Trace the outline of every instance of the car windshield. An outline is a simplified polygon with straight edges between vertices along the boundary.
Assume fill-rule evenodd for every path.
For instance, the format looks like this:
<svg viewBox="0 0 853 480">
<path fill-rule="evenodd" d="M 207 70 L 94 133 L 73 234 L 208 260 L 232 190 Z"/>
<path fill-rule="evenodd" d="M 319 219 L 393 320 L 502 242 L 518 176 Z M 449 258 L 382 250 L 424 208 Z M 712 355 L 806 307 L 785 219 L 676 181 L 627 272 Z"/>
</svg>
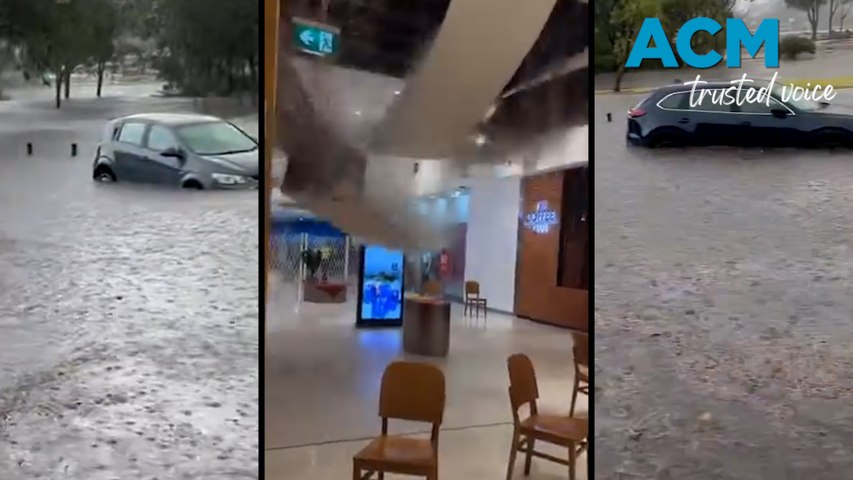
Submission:
<svg viewBox="0 0 853 480">
<path fill-rule="evenodd" d="M 189 149 L 193 152 L 200 155 L 219 155 L 252 151 L 257 149 L 257 143 L 238 128 L 226 122 L 208 122 L 183 126 L 177 129 L 178 134 Z"/>
</svg>

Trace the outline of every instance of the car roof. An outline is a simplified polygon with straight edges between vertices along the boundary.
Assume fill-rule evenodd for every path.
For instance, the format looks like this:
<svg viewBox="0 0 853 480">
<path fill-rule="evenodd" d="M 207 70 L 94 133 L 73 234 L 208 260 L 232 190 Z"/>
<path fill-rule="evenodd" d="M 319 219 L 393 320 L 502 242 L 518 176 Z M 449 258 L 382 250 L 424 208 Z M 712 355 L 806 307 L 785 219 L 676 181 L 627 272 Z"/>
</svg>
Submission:
<svg viewBox="0 0 853 480">
<path fill-rule="evenodd" d="M 156 123 L 171 125 L 181 125 L 214 121 L 223 121 L 222 119 L 214 116 L 198 114 L 164 113 L 142 113 L 116 118 L 112 122 L 121 122 L 131 120 L 139 120 Z"/>
</svg>

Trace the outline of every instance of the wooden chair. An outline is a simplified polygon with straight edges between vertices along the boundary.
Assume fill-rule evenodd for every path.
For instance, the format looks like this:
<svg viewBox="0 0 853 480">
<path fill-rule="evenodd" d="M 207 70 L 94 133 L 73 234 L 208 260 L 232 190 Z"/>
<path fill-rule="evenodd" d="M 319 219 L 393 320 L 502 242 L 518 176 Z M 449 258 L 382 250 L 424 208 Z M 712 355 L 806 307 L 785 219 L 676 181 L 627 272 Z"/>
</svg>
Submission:
<svg viewBox="0 0 853 480">
<path fill-rule="evenodd" d="M 484 317 L 487 316 L 487 299 L 480 297 L 480 284 L 476 281 L 466 281 L 464 287 L 464 306 L 463 315 L 467 315 L 470 307 L 474 310 L 477 317 L 481 307 L 483 310 Z"/>
<path fill-rule="evenodd" d="M 508 365 L 510 381 L 509 393 L 512 410 L 514 428 L 506 480 L 512 480 L 517 451 L 526 454 L 524 470 L 525 477 L 530 474 L 532 457 L 537 457 L 568 466 L 570 480 L 576 480 L 576 457 L 586 449 L 586 439 L 588 435 L 588 420 L 563 416 L 539 414 L 537 403 L 539 395 L 537 381 L 532 363 L 526 355 L 516 354 L 508 358 Z M 568 452 L 567 459 L 560 458 L 535 450 L 535 443 L 538 440 L 566 448 Z M 519 416 L 519 409 L 526 404 L 529 409 L 529 416 L 523 419 Z"/>
<path fill-rule="evenodd" d="M 431 297 L 443 297 L 443 286 L 441 282 L 436 280 L 429 280 L 425 282 L 423 287 L 425 295 Z"/>
<path fill-rule="evenodd" d="M 439 429 L 442 422 L 445 405 L 445 380 L 443 372 L 435 366 L 425 364 L 399 361 L 390 364 L 383 373 L 379 403 L 379 414 L 382 420 L 381 435 L 354 456 L 353 480 L 370 480 L 374 472 L 378 474 L 378 480 L 384 480 L 384 472 L 425 477 L 429 480 L 438 480 L 438 443 Z M 388 419 L 398 419 L 431 423 L 432 431 L 430 440 L 388 435 Z"/>
<path fill-rule="evenodd" d="M 574 377 L 574 383 L 570 411 L 570 416 L 574 416 L 575 407 L 578 394 L 582 393 L 589 396 L 589 340 L 588 335 L 577 332 L 572 332 L 573 342 L 573 358 L 575 372 Z"/>
</svg>

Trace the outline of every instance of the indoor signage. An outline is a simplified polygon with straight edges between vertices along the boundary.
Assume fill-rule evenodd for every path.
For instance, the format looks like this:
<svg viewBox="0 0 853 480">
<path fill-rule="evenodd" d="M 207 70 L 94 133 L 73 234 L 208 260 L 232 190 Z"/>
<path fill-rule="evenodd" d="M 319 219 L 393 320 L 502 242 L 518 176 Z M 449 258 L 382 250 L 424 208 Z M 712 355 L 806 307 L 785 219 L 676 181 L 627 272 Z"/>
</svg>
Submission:
<svg viewBox="0 0 853 480">
<path fill-rule="evenodd" d="M 387 249 L 381 246 L 373 245 L 367 245 L 362 248 L 361 266 L 359 274 L 359 303 L 357 325 L 390 326 L 398 326 L 402 324 L 405 256 L 402 251 Z"/>
<path fill-rule="evenodd" d="M 553 210 L 549 208 L 547 201 L 541 201 L 536 204 L 535 210 L 526 215 L 524 219 L 524 226 L 539 234 L 545 234 L 549 232 L 552 226 L 555 226 L 559 223 L 557 213 Z"/>
</svg>

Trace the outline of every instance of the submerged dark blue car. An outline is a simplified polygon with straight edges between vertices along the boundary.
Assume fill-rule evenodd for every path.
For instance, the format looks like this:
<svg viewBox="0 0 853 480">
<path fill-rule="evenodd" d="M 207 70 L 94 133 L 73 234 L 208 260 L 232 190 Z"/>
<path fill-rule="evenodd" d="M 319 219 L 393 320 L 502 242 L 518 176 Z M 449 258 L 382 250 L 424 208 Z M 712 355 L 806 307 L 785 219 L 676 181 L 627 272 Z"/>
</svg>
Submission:
<svg viewBox="0 0 853 480">
<path fill-rule="evenodd" d="M 853 108 L 802 99 L 783 101 L 779 85 L 772 87 L 769 100 L 737 103 L 720 101 L 721 95 L 733 85 L 728 82 L 713 82 L 697 86 L 691 103 L 691 85 L 683 84 L 666 86 L 655 91 L 627 113 L 627 142 L 632 145 L 656 148 L 700 145 L 721 145 L 766 147 L 853 148 Z M 743 92 L 765 86 L 759 83 L 744 85 Z M 709 91 L 704 95 L 700 94 L 703 89 Z"/>
</svg>

